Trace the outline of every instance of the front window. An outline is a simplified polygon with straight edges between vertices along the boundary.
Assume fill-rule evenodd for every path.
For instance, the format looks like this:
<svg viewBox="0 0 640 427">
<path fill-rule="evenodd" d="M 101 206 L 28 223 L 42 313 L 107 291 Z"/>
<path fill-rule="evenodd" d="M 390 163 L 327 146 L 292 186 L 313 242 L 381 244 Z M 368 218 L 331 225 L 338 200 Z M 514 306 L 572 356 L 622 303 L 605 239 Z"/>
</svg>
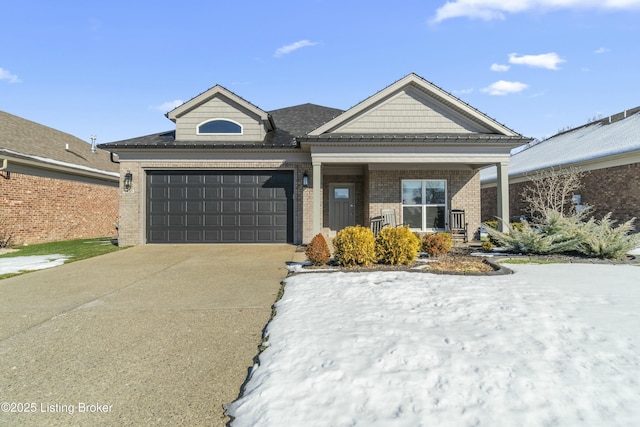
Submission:
<svg viewBox="0 0 640 427">
<path fill-rule="evenodd" d="M 410 228 L 419 231 L 427 231 L 444 230 L 446 226 L 445 222 L 446 208 L 446 180 L 402 180 L 402 201 L 403 223 L 408 224 Z"/>
<path fill-rule="evenodd" d="M 243 130 L 241 125 L 238 123 L 230 120 L 224 119 L 216 119 L 207 121 L 198 125 L 197 132 L 199 134 L 219 134 L 223 135 L 234 134 L 242 134 Z"/>
</svg>

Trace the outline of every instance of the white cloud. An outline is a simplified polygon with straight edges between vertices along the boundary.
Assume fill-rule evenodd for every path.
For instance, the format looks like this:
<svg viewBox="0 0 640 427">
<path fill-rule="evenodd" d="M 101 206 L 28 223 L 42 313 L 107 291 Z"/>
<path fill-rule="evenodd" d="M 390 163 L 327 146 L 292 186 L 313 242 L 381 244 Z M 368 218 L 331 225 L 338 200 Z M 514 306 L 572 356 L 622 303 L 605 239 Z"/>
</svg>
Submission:
<svg viewBox="0 0 640 427">
<path fill-rule="evenodd" d="M 159 110 L 163 112 L 167 112 L 172 110 L 176 108 L 184 103 L 184 101 L 177 99 L 179 100 L 168 101 L 156 106 L 153 106 L 152 109 Z"/>
<path fill-rule="evenodd" d="M 3 68 L 0 67 L 0 80 L 6 80 L 10 83 L 20 83 L 21 81 L 18 77 L 17 75 L 13 74 L 7 70 Z"/>
<path fill-rule="evenodd" d="M 550 53 L 535 55 L 526 55 L 520 56 L 516 53 L 509 54 L 509 63 L 539 68 L 544 68 L 552 70 L 558 70 L 558 64 L 565 62 L 567 61 L 563 59 L 556 53 L 552 52 Z"/>
<path fill-rule="evenodd" d="M 605 53 L 610 52 L 610 49 L 603 47 L 601 47 L 594 51 L 594 53 L 599 54 L 601 54 Z"/>
<path fill-rule="evenodd" d="M 447 2 L 437 10 L 430 22 L 437 23 L 449 19 L 463 17 L 486 20 L 506 19 L 506 15 L 530 11 L 543 11 L 551 9 L 583 9 L 626 10 L 640 9 L 640 0 L 455 0 Z"/>
<path fill-rule="evenodd" d="M 509 65 L 497 64 L 493 63 L 490 68 L 492 71 L 499 72 L 505 72 L 509 70 L 510 68 L 510 66 Z"/>
<path fill-rule="evenodd" d="M 274 54 L 275 57 L 281 57 L 294 51 L 305 47 L 318 45 L 318 43 L 307 40 L 303 40 L 278 48 Z"/>
<path fill-rule="evenodd" d="M 526 89 L 529 85 L 519 82 L 513 82 L 501 80 L 493 83 L 486 88 L 480 90 L 484 92 L 494 95 L 501 96 L 520 92 Z"/>
</svg>

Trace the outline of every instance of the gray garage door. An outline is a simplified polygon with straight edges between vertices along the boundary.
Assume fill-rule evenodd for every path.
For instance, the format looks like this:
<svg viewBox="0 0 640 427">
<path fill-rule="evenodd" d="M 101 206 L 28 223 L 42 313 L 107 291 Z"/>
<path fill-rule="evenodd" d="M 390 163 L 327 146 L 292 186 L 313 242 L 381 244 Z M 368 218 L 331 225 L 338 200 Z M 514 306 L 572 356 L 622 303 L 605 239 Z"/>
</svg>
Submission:
<svg viewBox="0 0 640 427">
<path fill-rule="evenodd" d="M 147 242 L 152 243 L 291 243 L 293 239 L 293 171 L 149 171 L 147 177 Z"/>
</svg>

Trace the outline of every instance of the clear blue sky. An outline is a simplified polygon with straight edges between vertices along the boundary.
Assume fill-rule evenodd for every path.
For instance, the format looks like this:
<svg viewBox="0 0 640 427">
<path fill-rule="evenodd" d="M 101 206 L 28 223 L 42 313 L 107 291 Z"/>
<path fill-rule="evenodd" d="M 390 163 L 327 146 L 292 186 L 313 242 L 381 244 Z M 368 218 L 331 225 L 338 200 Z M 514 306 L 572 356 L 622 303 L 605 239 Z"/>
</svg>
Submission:
<svg viewBox="0 0 640 427">
<path fill-rule="evenodd" d="M 103 143 L 174 129 L 174 125 L 163 114 L 177 102 L 186 101 L 218 83 L 266 111 L 309 102 L 345 110 L 413 71 L 523 135 L 538 138 L 549 137 L 561 129 L 640 105 L 640 0 L 447 0 L 399 1 L 358 0 L 188 1 L 108 1 L 104 2 L 23 0 L 4 3 L 0 13 L 0 110 L 67 132 L 87 141 L 93 133 Z"/>
</svg>

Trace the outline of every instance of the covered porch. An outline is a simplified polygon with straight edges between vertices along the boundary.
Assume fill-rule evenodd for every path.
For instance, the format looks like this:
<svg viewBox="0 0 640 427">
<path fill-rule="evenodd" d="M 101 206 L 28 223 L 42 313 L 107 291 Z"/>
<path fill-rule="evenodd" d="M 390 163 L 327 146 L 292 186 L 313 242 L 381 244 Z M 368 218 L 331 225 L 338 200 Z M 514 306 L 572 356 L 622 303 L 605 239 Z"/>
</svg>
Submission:
<svg viewBox="0 0 640 427">
<path fill-rule="evenodd" d="M 349 225 L 370 226 L 371 218 L 393 211 L 397 224 L 407 224 L 413 231 L 422 232 L 449 231 L 452 226 L 450 219 L 452 211 L 463 210 L 468 225 L 469 239 L 474 238 L 481 224 L 480 182 L 479 173 L 480 168 L 494 165 L 499 168 L 497 210 L 503 218 L 508 218 L 509 202 L 507 179 L 510 148 L 521 144 L 520 137 L 509 142 L 508 137 L 485 136 L 480 146 L 477 135 L 473 140 L 457 138 L 448 139 L 423 137 L 418 141 L 401 141 L 391 144 L 385 141 L 353 141 L 351 136 L 347 142 L 344 138 L 306 138 L 301 145 L 310 151 L 312 162 L 310 181 L 312 204 L 311 227 L 305 227 L 304 241 L 308 241 L 316 234 L 321 232 L 328 236 Z"/>
</svg>

